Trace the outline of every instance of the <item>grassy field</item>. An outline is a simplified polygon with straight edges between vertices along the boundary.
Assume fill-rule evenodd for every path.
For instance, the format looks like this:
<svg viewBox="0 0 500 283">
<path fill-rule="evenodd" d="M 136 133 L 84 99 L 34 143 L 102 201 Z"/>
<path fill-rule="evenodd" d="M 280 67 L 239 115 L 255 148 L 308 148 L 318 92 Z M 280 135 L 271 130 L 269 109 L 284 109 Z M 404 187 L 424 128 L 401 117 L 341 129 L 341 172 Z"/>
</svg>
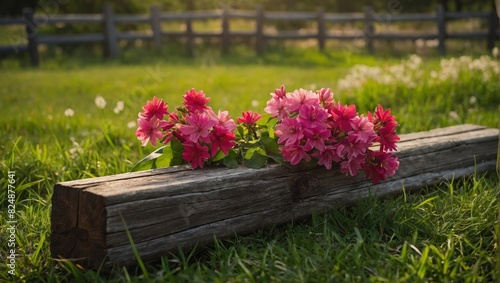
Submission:
<svg viewBox="0 0 500 283">
<path fill-rule="evenodd" d="M 464 123 L 498 127 L 499 86 L 497 61 L 489 57 L 465 57 L 457 59 L 375 57 L 351 52 L 320 52 L 303 50 L 269 51 L 262 58 L 251 55 L 222 57 L 207 50 L 193 59 L 165 56 L 145 56 L 140 59 L 125 53 L 120 60 L 103 62 L 86 58 L 43 58 L 41 69 L 22 68 L 15 59 L 0 62 L 0 124 L 1 210 L 1 235 L 7 235 L 7 198 L 8 172 L 13 170 L 16 189 L 17 244 L 16 275 L 8 274 L 9 266 L 0 264 L 0 281 L 159 282 L 389 282 L 477 282 L 498 281 L 497 247 L 498 177 L 492 174 L 447 182 L 415 194 L 405 194 L 390 200 L 366 199 L 355 206 L 312 216 L 308 219 L 216 242 L 211 246 L 188 253 L 179 252 L 165 255 L 159 262 L 149 263 L 144 270 L 140 268 L 125 269 L 117 267 L 109 274 L 88 270 L 51 258 L 49 249 L 51 194 L 56 182 L 128 172 L 135 162 L 154 149 L 150 146 L 142 148 L 135 136 L 135 120 L 144 102 L 155 95 L 164 99 L 173 107 L 179 104 L 185 91 L 191 88 L 202 89 L 211 97 L 210 105 L 215 109 L 229 110 L 235 118 L 243 110 L 263 111 L 270 92 L 284 83 L 288 89 L 332 87 L 337 101 L 356 104 L 360 112 L 371 111 L 379 103 L 392 109 L 400 125 L 399 134 Z M 96 107 L 95 98 L 100 95 L 107 102 L 104 108 Z M 7 257 L 7 248 L 1 248 L 2 258 Z M 121 100 L 123 109 L 117 106 Z"/>
</svg>

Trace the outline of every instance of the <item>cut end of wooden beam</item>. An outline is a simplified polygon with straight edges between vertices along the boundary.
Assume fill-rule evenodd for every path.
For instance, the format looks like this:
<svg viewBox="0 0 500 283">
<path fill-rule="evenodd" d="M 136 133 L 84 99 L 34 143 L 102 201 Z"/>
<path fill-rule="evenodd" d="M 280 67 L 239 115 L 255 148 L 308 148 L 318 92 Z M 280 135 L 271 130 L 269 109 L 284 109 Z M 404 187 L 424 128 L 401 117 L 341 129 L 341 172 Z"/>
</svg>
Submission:
<svg viewBox="0 0 500 283">
<path fill-rule="evenodd" d="M 369 196 L 386 197 L 402 193 L 403 189 L 411 191 L 472 174 L 495 170 L 500 130 L 472 125 L 460 125 L 430 131 L 401 135 L 397 154 L 401 165 L 397 173 L 384 182 L 374 185 L 362 176 L 348 177 L 340 173 L 338 167 L 328 171 L 324 167 L 306 168 L 295 167 L 291 169 L 273 165 L 258 170 L 241 167 L 235 169 L 212 167 L 201 170 L 192 170 L 183 166 L 66 182 L 55 185 L 52 203 L 52 226 L 51 249 L 52 257 L 73 260 L 87 267 L 96 268 L 135 264 L 135 257 L 124 225 L 124 221 L 143 260 L 155 260 L 171 251 L 212 243 L 214 235 L 218 238 L 244 233 L 307 216 L 316 211 L 324 211 L 353 204 Z"/>
<path fill-rule="evenodd" d="M 106 240 L 106 215 L 105 208 L 102 197 L 89 193 L 84 190 L 71 188 L 57 183 L 52 199 L 51 234 L 50 244 L 52 257 L 58 259 L 67 259 L 84 266 L 98 267 L 103 261 L 105 256 Z"/>
</svg>

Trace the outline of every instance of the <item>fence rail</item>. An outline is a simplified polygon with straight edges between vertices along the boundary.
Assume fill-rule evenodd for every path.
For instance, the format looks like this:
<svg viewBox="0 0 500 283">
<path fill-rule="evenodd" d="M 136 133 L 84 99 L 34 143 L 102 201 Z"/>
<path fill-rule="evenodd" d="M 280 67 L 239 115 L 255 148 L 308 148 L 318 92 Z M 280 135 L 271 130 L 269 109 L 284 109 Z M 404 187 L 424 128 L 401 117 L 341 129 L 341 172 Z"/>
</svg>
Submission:
<svg viewBox="0 0 500 283">
<path fill-rule="evenodd" d="M 493 48 L 498 37 L 498 18 L 495 11 L 485 12 L 445 12 L 442 6 L 438 6 L 436 13 L 413 13 L 393 14 L 375 13 L 371 7 L 366 7 L 364 13 L 329 13 L 320 8 L 313 12 L 265 12 L 260 5 L 254 10 L 233 10 L 225 8 L 219 10 L 203 11 L 163 12 L 159 6 L 150 6 L 150 14 L 136 15 L 115 15 L 111 6 L 105 5 L 101 14 L 35 15 L 31 9 L 25 9 L 21 18 L 6 18 L 0 19 L 0 25 L 24 25 L 26 32 L 21 36 L 10 36 L 10 46 L 0 46 L 0 54 L 6 53 L 29 52 L 31 65 L 38 65 L 38 44 L 104 43 L 105 54 L 110 57 L 115 57 L 119 55 L 119 41 L 147 40 L 153 42 L 156 48 L 162 48 L 166 37 L 185 37 L 187 52 L 192 55 L 195 47 L 194 38 L 220 38 L 222 52 L 226 52 L 230 49 L 231 40 L 236 37 L 246 37 L 255 38 L 255 49 L 258 54 L 262 52 L 267 40 L 294 40 L 317 39 L 319 48 L 324 50 L 326 40 L 345 40 L 364 39 L 369 52 L 374 52 L 374 40 L 401 40 L 434 39 L 438 40 L 438 52 L 443 56 L 446 52 L 445 40 L 450 39 L 459 39 L 466 40 L 487 39 L 487 48 Z M 102 33 L 74 35 L 42 35 L 38 33 L 38 27 L 45 24 L 99 24 L 103 26 Z M 437 33 L 425 32 L 414 34 L 377 32 L 375 23 L 418 22 L 422 21 L 433 22 L 437 25 Z M 471 18 L 483 19 L 488 21 L 488 31 L 460 32 L 447 32 L 447 23 L 451 21 Z M 264 30 L 265 24 L 270 21 L 276 22 L 283 21 L 308 21 L 317 23 L 315 30 L 303 31 L 289 31 L 269 32 Z M 221 21 L 221 31 L 214 32 L 204 31 L 194 31 L 193 21 L 217 19 Z M 117 32 L 117 25 L 124 23 L 143 23 L 150 24 L 152 32 Z M 364 27 L 356 32 L 347 34 L 328 30 L 327 24 L 358 23 Z M 255 29 L 250 31 L 239 31 L 230 29 L 230 22 L 235 19 L 251 20 L 255 22 Z M 185 23 L 185 29 L 181 31 L 167 31 L 162 29 L 162 22 L 180 21 Z M 13 38 L 27 38 L 28 44 L 22 44 L 18 41 L 14 42 Z"/>
</svg>

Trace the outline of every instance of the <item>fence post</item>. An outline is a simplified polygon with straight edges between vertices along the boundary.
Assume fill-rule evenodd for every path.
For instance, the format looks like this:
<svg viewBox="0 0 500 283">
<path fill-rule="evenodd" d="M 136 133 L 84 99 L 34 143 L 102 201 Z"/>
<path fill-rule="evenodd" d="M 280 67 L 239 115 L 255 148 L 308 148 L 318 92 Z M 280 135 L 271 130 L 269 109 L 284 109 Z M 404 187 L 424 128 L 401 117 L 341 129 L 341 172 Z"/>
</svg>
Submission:
<svg viewBox="0 0 500 283">
<path fill-rule="evenodd" d="M 324 8 L 320 7 L 317 10 L 317 17 L 318 39 L 319 50 L 323 51 L 325 47 L 326 33 L 326 29 L 324 19 Z"/>
<path fill-rule="evenodd" d="M 225 54 L 229 51 L 230 39 L 229 17 L 228 13 L 228 9 L 226 5 L 223 5 L 222 20 L 222 32 L 221 37 L 222 49 L 222 53 Z"/>
<path fill-rule="evenodd" d="M 258 4 L 256 10 L 256 52 L 259 56 L 262 53 L 263 49 L 264 41 L 263 28 L 264 18 L 263 9 L 261 4 Z"/>
<path fill-rule="evenodd" d="M 374 51 L 373 44 L 373 40 L 375 31 L 374 22 L 374 16 L 373 14 L 374 12 L 371 6 L 366 6 L 365 9 L 365 31 L 364 29 L 365 43 L 368 51 L 371 55 Z"/>
<path fill-rule="evenodd" d="M 494 3 L 493 5 L 492 3 L 492 8 L 490 13 L 489 20 L 488 38 L 487 47 L 490 51 L 494 48 L 498 33 L 499 22 L 499 18 L 496 12 Z"/>
<path fill-rule="evenodd" d="M 154 44 L 157 50 L 161 50 L 162 41 L 161 20 L 161 9 L 159 5 L 154 5 L 150 7 L 151 21 L 151 26 L 153 33 L 153 38 Z"/>
<path fill-rule="evenodd" d="M 38 46 L 37 35 L 37 29 L 36 25 L 34 21 L 33 8 L 24 8 L 23 11 L 23 18 L 25 22 L 26 28 L 26 33 L 28 41 L 28 49 L 30 60 L 31 66 L 39 66 Z"/>
<path fill-rule="evenodd" d="M 194 55 L 194 37 L 193 32 L 191 15 L 191 11 L 188 12 L 188 17 L 186 20 L 186 45 L 187 53 L 189 57 L 193 57 Z"/>
<path fill-rule="evenodd" d="M 114 22 L 114 14 L 113 7 L 109 4 L 104 5 L 104 10 L 103 17 L 104 15 L 105 35 L 105 40 L 106 48 L 105 52 L 109 58 L 116 58 L 119 53 L 118 44 L 116 36 L 116 30 Z"/>
<path fill-rule="evenodd" d="M 445 44 L 446 36 L 446 24 L 445 11 L 443 6 L 439 5 L 436 13 L 438 28 L 438 53 L 443 56 L 446 54 L 446 48 Z"/>
</svg>

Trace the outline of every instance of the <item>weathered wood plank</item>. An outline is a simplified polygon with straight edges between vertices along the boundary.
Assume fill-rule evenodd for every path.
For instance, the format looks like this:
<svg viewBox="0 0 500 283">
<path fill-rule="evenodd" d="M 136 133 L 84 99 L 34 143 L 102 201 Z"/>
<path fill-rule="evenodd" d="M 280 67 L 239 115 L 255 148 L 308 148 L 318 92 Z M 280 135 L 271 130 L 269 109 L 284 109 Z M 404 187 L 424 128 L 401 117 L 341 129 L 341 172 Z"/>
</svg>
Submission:
<svg viewBox="0 0 500 283">
<path fill-rule="evenodd" d="M 361 176 L 347 177 L 341 174 L 337 168 L 327 170 L 321 167 L 313 168 L 287 168 L 273 164 L 258 170 L 241 167 L 234 169 L 215 167 L 193 170 L 183 166 L 59 183 L 54 188 L 52 211 L 52 228 L 51 249 L 53 257 L 80 259 L 82 264 L 96 269 L 102 262 L 108 268 L 114 264 L 127 265 L 134 264 L 135 260 L 123 223 L 125 221 L 143 260 L 153 260 L 173 250 L 211 243 L 214 235 L 221 238 L 304 217 L 315 211 L 325 211 L 338 207 L 354 204 L 361 199 L 370 196 L 385 197 L 401 193 L 404 185 L 406 192 L 462 176 L 495 169 L 499 131 L 481 126 L 460 125 L 452 127 L 402 135 L 397 154 L 400 161 L 400 167 L 395 176 L 375 186 Z"/>
</svg>

